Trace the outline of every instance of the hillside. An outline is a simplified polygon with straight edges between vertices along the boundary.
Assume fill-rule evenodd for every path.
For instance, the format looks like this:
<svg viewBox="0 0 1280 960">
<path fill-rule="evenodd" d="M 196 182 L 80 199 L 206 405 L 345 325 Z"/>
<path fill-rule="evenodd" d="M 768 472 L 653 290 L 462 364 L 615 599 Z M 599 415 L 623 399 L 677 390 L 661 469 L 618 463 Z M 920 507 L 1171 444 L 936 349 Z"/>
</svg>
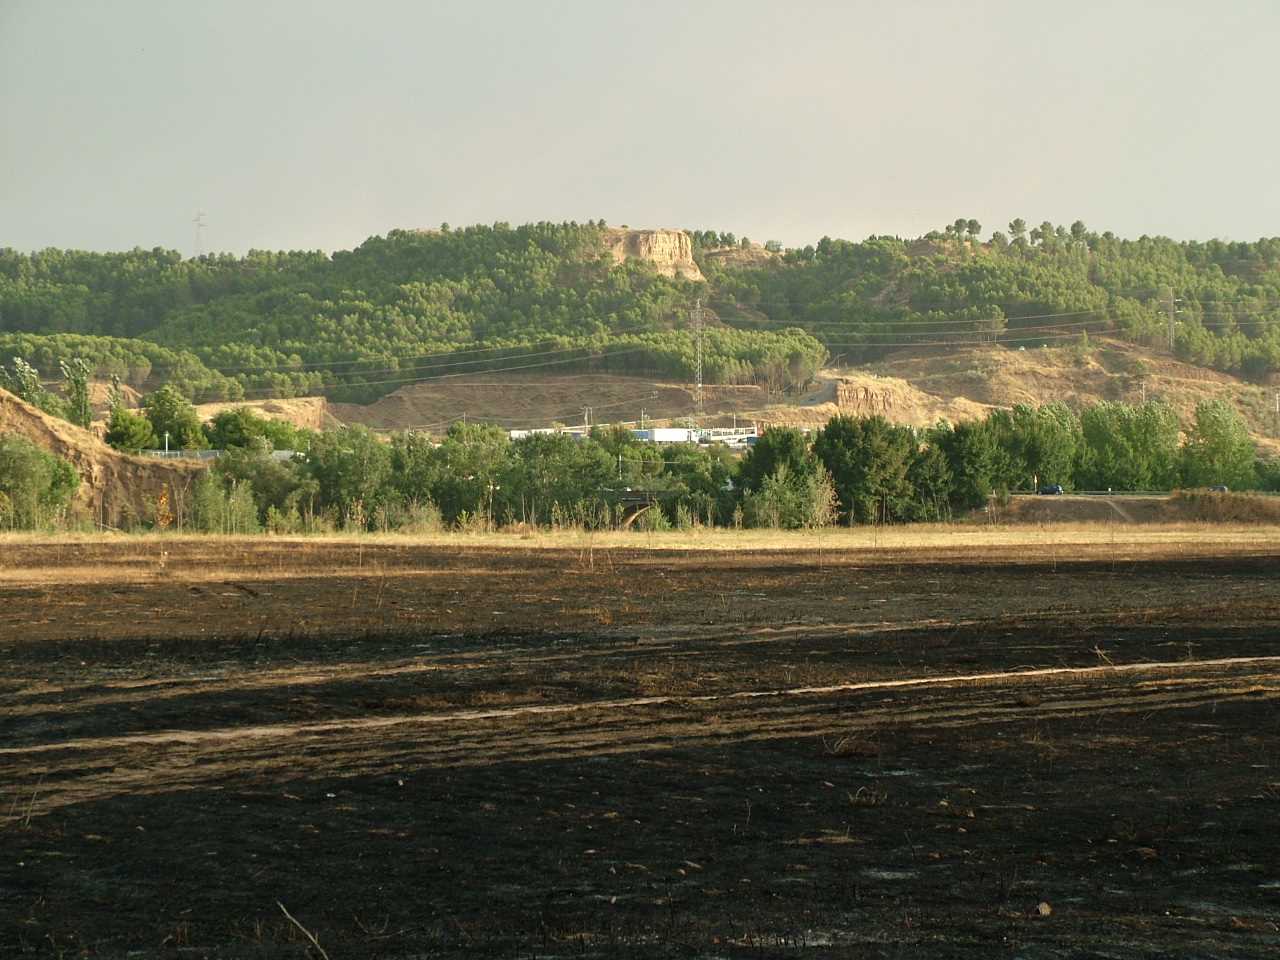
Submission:
<svg viewBox="0 0 1280 960">
<path fill-rule="evenodd" d="M 1084 355 L 1075 347 L 1011 350 L 989 346 L 926 354 L 901 352 L 869 366 L 869 370 L 880 376 L 905 380 L 928 394 L 941 397 L 963 397 L 977 404 L 1008 407 L 1021 402 L 1036 405 L 1059 399 L 1076 409 L 1103 401 L 1137 402 L 1158 397 L 1172 406 L 1184 423 L 1190 422 L 1197 404 L 1206 399 L 1223 399 L 1235 406 L 1262 447 L 1279 450 L 1272 389 L 1114 339 L 1099 339 Z"/>
<path fill-rule="evenodd" d="M 809 426 L 821 423 L 836 413 L 879 414 L 896 423 L 925 427 L 941 418 L 956 422 L 983 417 L 990 408 L 1061 401 L 1076 410 L 1104 401 L 1138 402 L 1159 397 L 1173 407 L 1184 424 L 1191 422 L 1197 402 L 1209 399 L 1226 399 L 1240 412 L 1261 450 L 1269 455 L 1280 455 L 1280 426 L 1274 414 L 1274 389 L 1171 358 L 1120 340 L 1102 338 L 1083 354 L 1074 346 L 1018 350 L 992 346 L 973 346 L 943 351 L 900 351 L 864 366 L 823 369 L 818 385 L 797 403 L 767 408 L 759 418 L 765 421 Z"/>
<path fill-rule="evenodd" d="M 710 385 L 705 388 L 705 425 L 726 425 L 738 421 L 818 427 L 836 414 L 881 415 L 896 423 L 924 428 L 942 419 L 955 423 L 984 417 L 992 408 L 1062 401 L 1076 409 L 1104 401 L 1166 400 L 1188 424 L 1199 401 L 1217 398 L 1229 400 L 1241 413 L 1264 453 L 1280 454 L 1271 389 L 1171 358 L 1122 341 L 1103 337 L 1084 355 L 1074 346 L 1021 350 L 979 345 L 944 351 L 900 351 L 868 365 L 824 368 L 807 391 L 785 399 L 771 398 L 763 387 Z M 464 418 L 519 428 L 582 423 L 583 407 L 592 406 L 592 422 L 635 422 L 644 417 L 667 422 L 692 416 L 696 409 L 691 385 L 612 375 L 559 376 L 524 373 L 513 379 L 481 375 L 405 386 L 371 405 L 328 403 L 317 397 L 252 405 L 264 412 L 310 428 L 329 417 L 382 429 L 415 428 L 440 433 L 450 422 Z M 207 417 L 225 405 L 205 405 L 200 412 Z"/>
<path fill-rule="evenodd" d="M 43 448 L 71 462 L 81 476 L 81 484 L 75 500 L 75 506 L 97 522 L 112 527 L 120 527 L 132 520 L 153 516 L 160 492 L 168 491 L 172 511 L 180 509 L 194 479 L 205 469 L 204 465 L 192 461 L 162 460 L 124 455 L 107 446 L 92 433 L 49 415 L 0 388 L 0 432 L 22 436 Z"/>
<path fill-rule="evenodd" d="M 328 411 L 343 422 L 360 423 L 379 429 L 419 429 L 442 434 L 450 422 L 463 419 L 490 422 L 512 429 L 583 423 L 585 406 L 591 408 L 592 422 L 638 422 L 643 418 L 660 421 L 688 417 L 694 410 L 694 395 L 691 386 L 636 377 L 605 375 L 560 376 L 527 374 L 511 379 L 484 375 L 406 386 L 370 405 L 329 404 Z M 761 387 L 717 385 L 704 390 L 704 407 L 710 417 L 760 409 L 767 403 L 767 394 Z"/>
<path fill-rule="evenodd" d="M 272 399 L 257 401 L 223 402 L 196 405 L 196 412 L 202 422 L 208 422 L 227 409 L 246 408 L 265 419 L 282 421 L 309 430 L 317 431 L 332 428 L 340 422 L 332 413 L 331 406 L 324 397 L 315 396 L 286 399 Z"/>
<path fill-rule="evenodd" d="M 0 249 L 0 351 L 28 359 L 49 377 L 61 359 L 79 356 L 145 390 L 172 381 L 199 402 L 322 396 L 341 407 L 340 418 L 388 424 L 432 424 L 469 414 L 515 425 L 580 419 L 583 405 L 601 417 L 636 419 L 646 398 L 667 418 L 693 411 L 681 395 L 701 362 L 714 414 L 751 413 L 810 424 L 834 408 L 880 412 L 910 424 L 978 416 L 986 407 L 1055 398 L 1080 403 L 1165 393 L 1185 417 L 1203 396 L 1229 393 L 1258 435 L 1272 431 L 1263 385 L 1280 378 L 1280 238 L 1241 243 L 1124 239 L 1085 228 L 1015 223 L 983 240 L 977 222 L 964 220 L 919 238 L 873 237 L 858 243 L 830 238 L 783 252 L 715 231 L 633 230 L 599 222 L 398 230 L 336 253 L 284 252 L 188 259 L 164 250 L 104 254 L 51 250 L 28 255 Z M 578 387 L 613 380 L 666 385 L 650 398 Z M 318 405 L 281 414 L 309 426 L 325 421 Z M 700 351 L 690 318 L 698 300 L 706 323 Z M 557 382 L 547 391 L 479 386 L 489 380 L 508 386 Z M 1096 353 L 1081 338 L 1105 345 Z"/>
<path fill-rule="evenodd" d="M 369 402 L 415 380 L 458 373 L 502 373 L 514 367 L 555 367 L 555 373 L 601 372 L 692 379 L 696 348 L 689 330 L 689 311 L 706 292 L 688 234 L 674 230 L 620 230 L 597 223 L 529 224 L 517 227 L 501 224 L 432 231 L 396 230 L 335 254 L 253 252 L 242 258 L 220 255 L 189 260 L 162 250 L 106 254 L 53 250 L 27 255 L 0 248 L 0 340 L 51 376 L 60 359 L 78 355 L 138 386 L 176 379 L 198 402 L 324 393 L 336 400 Z M 825 353 L 815 339 L 797 331 L 721 331 L 705 344 L 704 367 L 713 381 L 761 382 L 780 370 L 806 376 L 819 366 Z"/>
</svg>

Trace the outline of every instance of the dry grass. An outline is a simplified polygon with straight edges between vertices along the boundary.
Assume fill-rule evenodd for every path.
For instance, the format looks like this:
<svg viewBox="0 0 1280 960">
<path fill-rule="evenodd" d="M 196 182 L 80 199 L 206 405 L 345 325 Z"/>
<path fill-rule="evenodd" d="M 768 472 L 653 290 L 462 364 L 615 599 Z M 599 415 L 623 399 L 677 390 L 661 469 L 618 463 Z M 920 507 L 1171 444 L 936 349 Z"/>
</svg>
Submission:
<svg viewBox="0 0 1280 960">
<path fill-rule="evenodd" d="M 1275 544 L 1280 536 L 1280 503 L 1275 504 L 1276 519 L 1270 521 L 1182 522 L 1137 525 L 1080 522 L 1076 523 L 987 525 L 934 524 L 795 530 L 701 528 L 685 531 L 645 532 L 636 531 L 528 530 L 480 532 L 445 531 L 427 534 L 340 533 L 310 536 L 227 535 L 181 533 L 0 532 L 0 544 L 61 544 L 144 543 L 161 540 L 218 544 L 226 548 L 263 543 L 424 545 L 487 546 L 513 548 L 614 548 L 668 550 L 788 550 L 805 549 L 844 550 L 1026 546 L 1094 544 L 1163 544 L 1211 542 L 1222 545 Z"/>
<path fill-rule="evenodd" d="M 1195 519 L 1209 523 L 1224 523 L 1258 525 L 1274 525 L 1280 522 L 1280 497 L 1243 493 L 1223 493 L 1201 490 L 1176 491 L 1170 500 L 1174 506 Z"/>
</svg>

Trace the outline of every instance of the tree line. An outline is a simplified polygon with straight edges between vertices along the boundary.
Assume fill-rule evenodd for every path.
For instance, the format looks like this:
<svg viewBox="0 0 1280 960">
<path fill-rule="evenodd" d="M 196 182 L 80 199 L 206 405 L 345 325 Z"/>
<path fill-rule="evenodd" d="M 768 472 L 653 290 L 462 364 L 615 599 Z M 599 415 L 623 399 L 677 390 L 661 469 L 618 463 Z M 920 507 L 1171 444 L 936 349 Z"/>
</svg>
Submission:
<svg viewBox="0 0 1280 960">
<path fill-rule="evenodd" d="M 175 493 L 174 503 L 188 528 L 217 531 L 412 530 L 484 526 L 616 526 L 639 500 L 653 501 L 642 522 L 649 529 L 706 525 L 791 528 L 858 523 L 946 521 L 987 503 L 992 496 L 1060 486 L 1065 490 L 1164 491 L 1180 487 L 1280 490 L 1280 462 L 1259 460 L 1242 420 L 1229 403 L 1204 400 L 1186 426 L 1164 402 L 1095 404 L 1077 414 L 1060 403 L 992 411 L 985 419 L 921 429 L 892 424 L 882 417 L 836 416 L 811 436 L 796 428 L 770 427 L 741 458 L 723 444 L 650 445 L 622 427 L 597 427 L 586 439 L 554 432 L 515 439 L 491 424 L 454 424 L 443 439 L 409 431 L 382 437 L 359 425 L 318 433 L 263 419 L 246 408 L 226 410 L 204 425 L 179 392 L 166 387 L 147 396 L 139 413 L 115 406 L 107 440 L 126 452 L 152 446 L 158 434 L 169 433 L 171 447 L 214 447 L 225 452 L 192 490 Z M 69 467 L 11 437 L 0 453 L 0 505 L 7 525 L 38 525 L 60 515 L 78 483 Z"/>
</svg>

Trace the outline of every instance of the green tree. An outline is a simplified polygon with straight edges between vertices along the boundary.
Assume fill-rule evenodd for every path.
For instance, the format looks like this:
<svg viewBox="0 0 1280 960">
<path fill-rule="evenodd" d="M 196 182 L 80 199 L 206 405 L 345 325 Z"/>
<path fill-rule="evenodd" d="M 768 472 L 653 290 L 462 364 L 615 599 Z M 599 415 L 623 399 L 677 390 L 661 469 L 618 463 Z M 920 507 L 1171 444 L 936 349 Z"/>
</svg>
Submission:
<svg viewBox="0 0 1280 960">
<path fill-rule="evenodd" d="M 272 456 L 269 442 L 261 437 L 247 445 L 227 447 L 211 469 L 210 474 L 221 481 L 225 493 L 242 486 L 251 496 L 256 508 L 258 520 L 264 522 L 272 510 L 280 517 L 298 517 L 313 512 L 315 500 L 319 493 L 319 484 L 305 472 L 301 463 L 280 460 Z"/>
<path fill-rule="evenodd" d="M 746 491 L 759 490 L 766 478 L 775 475 L 779 466 L 785 466 L 788 476 L 807 480 L 817 473 L 818 461 L 812 450 L 807 436 L 799 429 L 783 427 L 770 427 L 764 431 L 742 460 L 738 472 L 738 485 Z"/>
<path fill-rule="evenodd" d="M 651 448 L 651 453 L 661 460 L 658 486 L 674 491 L 674 499 L 670 501 L 672 511 L 683 506 L 692 517 L 709 524 L 732 517 L 735 502 L 731 480 L 737 465 L 732 453 L 722 444 L 703 445 L 686 443 L 672 445 L 664 450 Z"/>
<path fill-rule="evenodd" d="M 372 523 L 378 507 L 386 503 L 391 489 L 389 483 L 391 451 L 372 431 L 362 425 L 350 425 L 318 435 L 312 444 L 305 462 L 305 471 L 315 481 L 320 507 L 332 509 L 341 519 L 344 526 L 365 530 Z"/>
<path fill-rule="evenodd" d="M 234 407 L 220 412 L 202 426 L 208 445 L 214 449 L 247 448 L 259 441 L 266 441 L 271 449 L 304 451 L 309 448 L 313 432 L 296 427 L 290 423 L 260 417 L 249 407 Z"/>
<path fill-rule="evenodd" d="M 207 448 L 207 441 L 198 415 L 193 405 L 172 385 L 167 384 L 143 398 L 142 409 L 151 426 L 157 442 L 172 450 L 201 449 Z"/>
<path fill-rule="evenodd" d="M 10 368 L 0 367 L 0 385 L 24 401 L 54 416 L 64 416 L 66 411 L 63 402 L 57 397 L 45 389 L 38 370 L 21 357 L 13 357 Z"/>
<path fill-rule="evenodd" d="M 206 472 L 196 482 L 192 492 L 191 509 L 191 523 L 194 528 L 205 532 L 232 535 L 242 535 L 260 532 L 258 513 L 250 485 L 244 482 L 233 481 L 228 484 L 211 472 Z"/>
<path fill-rule="evenodd" d="M 1157 399 L 1138 406 L 1109 402 L 1099 403 L 1084 410 L 1080 417 L 1082 443 L 1075 473 L 1075 485 L 1082 489 L 1145 490 L 1168 490 L 1178 481 L 1180 456 L 1179 441 L 1181 426 L 1173 409 Z"/>
<path fill-rule="evenodd" d="M 1255 463 L 1256 450 L 1243 420 L 1232 405 L 1220 398 L 1200 402 L 1196 407 L 1194 423 L 1186 438 L 1182 453 L 1182 471 L 1184 483 L 1193 487 L 1225 484 L 1233 489 L 1250 489 L 1256 481 Z"/>
<path fill-rule="evenodd" d="M 447 522 L 456 523 L 463 514 L 488 516 L 493 506 L 493 498 L 513 455 L 511 442 L 507 431 L 492 425 L 453 423 L 434 458 L 419 460 L 431 469 L 430 478 L 421 489 L 428 491 Z M 515 519 L 528 519 L 529 504 L 507 502 L 506 507 Z"/>
<path fill-rule="evenodd" d="M 60 360 L 60 368 L 64 378 L 66 395 L 65 404 L 67 419 L 72 423 L 87 429 L 91 425 L 92 419 L 89 391 L 89 380 L 92 370 L 89 362 L 80 356 L 66 360 Z"/>
<path fill-rule="evenodd" d="M 950 490 L 954 505 L 960 508 L 972 508 L 984 505 L 994 490 L 1001 486 L 1008 472 L 1008 453 L 1002 448 L 999 432 L 989 420 L 962 423 L 950 428 L 941 428 L 933 432 L 932 441 L 946 458 L 947 470 L 951 478 Z"/>
<path fill-rule="evenodd" d="M 105 440 L 113 448 L 130 453 L 136 453 L 144 449 L 155 449 L 157 442 L 151 423 L 147 418 L 129 411 L 121 403 L 117 403 L 110 412 Z"/>
<path fill-rule="evenodd" d="M 1082 440 L 1082 435 L 1078 417 L 1064 404 L 1057 402 L 1035 408 L 1020 404 L 1012 409 L 1011 451 L 1016 458 L 1021 476 L 1015 487 L 1025 489 L 1035 489 L 1037 485 L 1056 484 L 1070 487 Z"/>
<path fill-rule="evenodd" d="M 895 426 L 879 415 L 862 418 L 835 416 L 816 436 L 813 443 L 814 452 L 832 478 L 842 514 L 851 520 L 863 523 L 905 518 L 911 510 L 914 492 L 908 476 L 916 450 L 916 440 L 910 428 Z"/>
<path fill-rule="evenodd" d="M 499 481 L 498 501 L 501 514 L 535 523 L 548 522 L 559 516 L 584 520 L 605 500 L 605 491 L 615 476 L 616 469 L 613 458 L 597 443 L 577 440 L 569 434 L 534 434 L 514 441 L 511 445 L 511 456 Z M 502 519 L 491 514 L 489 519 Z"/>
<path fill-rule="evenodd" d="M 951 467 L 944 451 L 933 439 L 934 431 L 930 431 L 924 444 L 918 447 L 908 472 L 908 481 L 912 487 L 913 498 L 906 516 L 910 519 L 936 523 L 950 516 L 950 504 L 952 497 L 952 478 Z"/>
</svg>

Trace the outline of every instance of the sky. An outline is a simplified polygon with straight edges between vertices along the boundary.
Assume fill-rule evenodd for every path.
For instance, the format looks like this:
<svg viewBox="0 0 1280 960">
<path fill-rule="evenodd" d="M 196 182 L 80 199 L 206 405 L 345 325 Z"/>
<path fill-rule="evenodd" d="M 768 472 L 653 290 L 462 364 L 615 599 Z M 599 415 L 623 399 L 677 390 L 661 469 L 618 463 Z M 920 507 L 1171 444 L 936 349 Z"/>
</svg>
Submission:
<svg viewBox="0 0 1280 960">
<path fill-rule="evenodd" d="M 0 248 L 167 249 L 242 252 L 252 249 L 346 249 L 393 229 L 481 223 L 604 219 L 612 225 L 714 229 L 795 246 L 832 237 L 917 236 L 959 218 L 977 218 L 988 233 L 1012 220 L 1073 222 L 1119 234 L 1248 240 L 1280 234 L 1280 128 L 1274 110 L 1280 83 L 1280 4 L 1272 0 L 1076 0 L 1072 4 L 997 0 L 787 0 L 647 0 L 251 0 L 0 0 Z"/>
</svg>

